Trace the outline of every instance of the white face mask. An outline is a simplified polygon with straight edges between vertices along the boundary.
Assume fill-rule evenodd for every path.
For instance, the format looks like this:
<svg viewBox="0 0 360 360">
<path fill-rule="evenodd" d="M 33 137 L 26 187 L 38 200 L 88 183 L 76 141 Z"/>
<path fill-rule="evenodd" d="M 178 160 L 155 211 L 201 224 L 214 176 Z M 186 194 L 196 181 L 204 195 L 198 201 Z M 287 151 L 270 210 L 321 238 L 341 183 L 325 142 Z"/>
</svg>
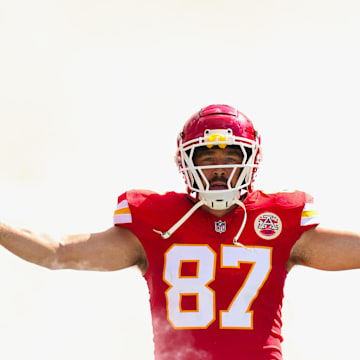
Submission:
<svg viewBox="0 0 360 360">
<path fill-rule="evenodd" d="M 212 209 L 221 210 L 229 208 L 244 194 L 249 191 L 255 170 L 258 166 L 256 157 L 259 153 L 259 142 L 240 137 L 234 136 L 231 129 L 208 129 L 204 131 L 204 136 L 184 143 L 179 139 L 178 146 L 179 162 L 180 172 L 184 175 L 189 191 L 197 194 L 199 200 L 203 200 L 206 205 Z M 201 165 L 195 165 L 194 158 L 197 148 L 204 147 L 215 150 L 214 146 L 217 146 L 217 152 L 225 151 L 230 145 L 233 150 L 235 148 L 241 156 L 236 158 L 240 161 L 232 163 L 232 159 L 227 160 L 226 155 L 224 158 L 224 163 L 219 164 L 215 161 L 211 162 L 211 159 L 205 161 L 201 161 Z M 221 170 L 225 175 L 226 185 L 218 188 L 211 186 L 211 179 L 208 175 L 212 172 L 215 173 Z"/>
</svg>

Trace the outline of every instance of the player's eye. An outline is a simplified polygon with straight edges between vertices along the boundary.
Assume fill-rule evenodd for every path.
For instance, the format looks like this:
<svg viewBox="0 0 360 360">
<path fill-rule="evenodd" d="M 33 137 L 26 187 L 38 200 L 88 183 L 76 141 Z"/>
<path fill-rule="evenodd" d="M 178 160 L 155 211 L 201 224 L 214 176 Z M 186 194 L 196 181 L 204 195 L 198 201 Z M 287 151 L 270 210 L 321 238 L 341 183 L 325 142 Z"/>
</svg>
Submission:
<svg viewBox="0 0 360 360">
<path fill-rule="evenodd" d="M 215 158 L 213 157 L 205 157 L 199 160 L 201 161 L 199 162 L 204 163 L 211 164 L 215 162 Z"/>
<path fill-rule="evenodd" d="M 231 163 L 229 164 L 234 163 L 238 164 L 242 163 L 242 157 L 238 156 L 230 156 L 232 157 L 228 157 L 225 159 L 226 163 Z"/>
</svg>

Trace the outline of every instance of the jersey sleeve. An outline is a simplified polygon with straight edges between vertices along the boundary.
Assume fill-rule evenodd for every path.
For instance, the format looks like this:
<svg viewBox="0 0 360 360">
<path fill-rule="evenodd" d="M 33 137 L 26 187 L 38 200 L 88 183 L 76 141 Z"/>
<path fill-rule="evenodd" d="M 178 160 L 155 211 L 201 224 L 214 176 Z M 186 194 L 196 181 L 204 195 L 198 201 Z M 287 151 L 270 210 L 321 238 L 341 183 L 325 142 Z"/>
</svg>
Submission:
<svg viewBox="0 0 360 360">
<path fill-rule="evenodd" d="M 113 218 L 113 222 L 114 226 L 118 226 L 126 228 L 133 232 L 141 243 L 145 251 L 149 266 L 145 276 L 151 277 L 152 272 L 163 271 L 158 267 L 162 264 L 164 253 L 164 248 L 167 248 L 170 244 L 168 240 L 162 238 L 154 229 L 167 229 L 172 225 L 174 220 L 172 216 L 174 204 L 177 195 L 168 194 L 168 196 L 158 194 L 148 190 L 138 190 L 136 189 L 127 191 L 119 196 Z M 183 212 L 182 208 L 180 208 L 179 212 Z M 177 219 L 177 212 L 175 216 Z"/>
<path fill-rule="evenodd" d="M 155 215 L 153 210 L 154 204 L 154 197 L 158 194 L 147 190 L 131 190 L 121 194 L 118 198 L 117 205 L 113 217 L 113 224 L 116 226 L 122 226 L 128 228 L 137 234 L 144 226 L 154 222 L 155 221 Z"/>
<path fill-rule="evenodd" d="M 114 226 L 119 226 L 127 228 L 133 232 L 143 244 L 145 248 L 154 234 L 153 228 L 159 228 L 159 224 L 162 220 L 161 206 L 159 206 L 159 202 L 161 202 L 160 197 L 157 193 L 147 190 L 131 190 L 121 194 L 118 198 L 117 205 L 113 217 L 113 222 Z"/>
<path fill-rule="evenodd" d="M 318 209 L 314 201 L 313 197 L 308 194 L 304 193 L 304 203 L 302 209 L 300 220 L 300 226 L 303 231 L 305 231 L 317 226 L 320 222 L 319 214 Z"/>
<path fill-rule="evenodd" d="M 121 194 L 118 198 L 117 205 L 113 217 L 113 222 L 114 226 L 120 226 L 128 229 L 134 233 L 142 244 L 146 253 L 148 258 L 151 258 L 152 247 L 156 244 L 153 240 L 155 232 L 152 230 L 157 221 L 156 212 L 153 210 L 154 206 L 154 202 L 153 198 L 155 194 L 149 191 L 135 190 L 131 190 Z"/>
<path fill-rule="evenodd" d="M 126 193 L 124 193 L 118 197 L 118 200 L 116 208 L 114 212 L 113 219 L 113 223 L 115 226 L 125 224 L 131 224 L 132 222 L 132 216 L 131 212 L 127 198 Z"/>
</svg>

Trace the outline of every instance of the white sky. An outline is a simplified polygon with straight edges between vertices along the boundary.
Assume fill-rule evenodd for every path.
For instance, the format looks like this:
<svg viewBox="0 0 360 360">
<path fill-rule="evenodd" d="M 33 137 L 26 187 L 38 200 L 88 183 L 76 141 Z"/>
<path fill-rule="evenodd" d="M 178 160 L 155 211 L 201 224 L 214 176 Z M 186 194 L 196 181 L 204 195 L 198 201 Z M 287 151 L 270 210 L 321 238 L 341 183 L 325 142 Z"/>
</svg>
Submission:
<svg viewBox="0 0 360 360">
<path fill-rule="evenodd" d="M 161 192 L 168 190 L 184 191 L 183 182 L 173 163 L 177 133 L 186 119 L 201 107 L 213 103 L 227 103 L 237 107 L 252 119 L 262 135 L 264 158 L 257 185 L 268 188 L 299 188 L 309 192 L 317 199 L 323 218 L 323 226 L 359 231 L 358 210 L 355 204 L 359 201 L 358 134 L 360 113 L 358 102 L 360 77 L 359 24 L 360 6 L 358 1 L 288 0 L 258 0 L 252 1 L 200 0 L 156 1 L 0 0 L 0 215 L 3 219 L 36 230 L 51 232 L 77 232 L 100 231 L 110 227 L 117 195 L 130 188 L 148 188 Z M 1 287 L 0 308 L 0 356 L 6 360 L 31 359 L 151 359 L 152 349 L 147 293 L 143 279 L 132 269 L 114 273 L 62 271 L 52 272 L 26 263 L 3 250 L 0 254 Z M 330 360 L 352 358 L 358 353 L 359 295 L 359 271 L 328 273 L 298 267 L 288 277 L 284 310 L 284 359 Z"/>
</svg>

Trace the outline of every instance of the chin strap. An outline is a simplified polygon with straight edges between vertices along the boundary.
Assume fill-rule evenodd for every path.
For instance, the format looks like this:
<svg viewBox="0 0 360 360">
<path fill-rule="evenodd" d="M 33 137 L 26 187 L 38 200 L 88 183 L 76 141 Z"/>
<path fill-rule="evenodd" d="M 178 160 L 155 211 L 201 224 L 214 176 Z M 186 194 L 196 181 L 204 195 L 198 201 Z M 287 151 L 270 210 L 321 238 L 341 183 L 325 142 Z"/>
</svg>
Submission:
<svg viewBox="0 0 360 360">
<path fill-rule="evenodd" d="M 164 232 L 158 231 L 160 230 L 153 229 L 154 232 L 160 234 L 163 239 L 168 239 L 179 227 L 185 223 L 196 210 L 205 204 L 205 200 L 200 200 L 179 220 L 168 230 Z M 244 211 L 244 217 L 241 225 L 239 230 L 233 240 L 234 245 L 240 246 L 244 248 L 248 249 L 247 247 L 238 241 L 238 240 L 242 233 L 246 224 L 247 220 L 247 213 L 245 205 L 239 200 L 235 199 L 232 203 L 237 205 L 241 207 Z"/>
<path fill-rule="evenodd" d="M 244 216 L 242 224 L 238 232 L 234 238 L 233 241 L 234 245 L 240 246 L 246 248 L 247 248 L 246 246 L 239 242 L 238 241 L 238 240 L 240 236 L 243 231 L 247 221 L 247 213 L 245 205 L 239 200 L 235 200 L 232 202 L 240 206 L 244 211 Z"/>
<path fill-rule="evenodd" d="M 153 229 L 153 231 L 159 234 L 160 234 L 163 239 L 167 239 L 182 225 L 183 225 L 186 220 L 199 208 L 205 204 L 205 200 L 201 200 L 195 204 L 187 213 L 168 230 L 166 232 L 162 232 L 158 230 Z"/>
</svg>

